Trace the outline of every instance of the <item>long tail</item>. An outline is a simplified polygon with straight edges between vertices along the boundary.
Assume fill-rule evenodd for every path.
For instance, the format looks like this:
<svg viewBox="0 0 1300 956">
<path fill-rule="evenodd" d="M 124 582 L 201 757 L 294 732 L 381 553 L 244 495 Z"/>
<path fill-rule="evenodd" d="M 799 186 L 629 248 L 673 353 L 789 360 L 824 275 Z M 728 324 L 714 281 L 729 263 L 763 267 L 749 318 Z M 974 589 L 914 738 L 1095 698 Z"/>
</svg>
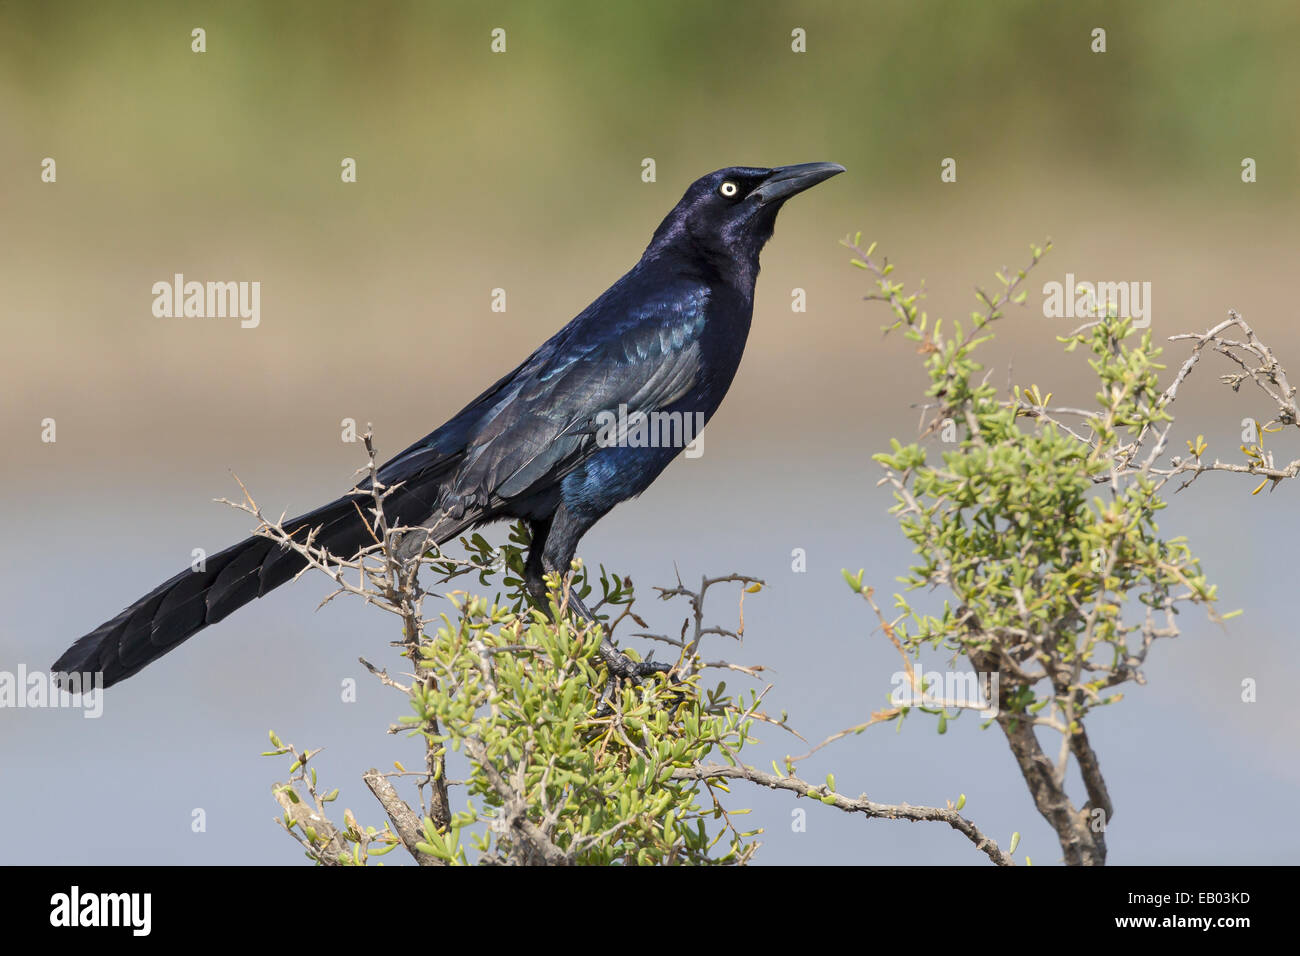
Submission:
<svg viewBox="0 0 1300 956">
<path fill-rule="evenodd" d="M 186 570 L 171 578 L 74 643 L 50 668 L 56 673 L 102 672 L 105 688 L 126 679 L 203 629 L 289 580 L 307 565 L 298 553 L 266 538 L 254 536 L 207 558 L 203 571 Z M 375 540 L 359 508 L 367 507 L 367 501 L 346 496 L 283 525 L 302 539 L 309 528 L 321 528 L 314 543 L 339 557 L 350 557 Z"/>
</svg>

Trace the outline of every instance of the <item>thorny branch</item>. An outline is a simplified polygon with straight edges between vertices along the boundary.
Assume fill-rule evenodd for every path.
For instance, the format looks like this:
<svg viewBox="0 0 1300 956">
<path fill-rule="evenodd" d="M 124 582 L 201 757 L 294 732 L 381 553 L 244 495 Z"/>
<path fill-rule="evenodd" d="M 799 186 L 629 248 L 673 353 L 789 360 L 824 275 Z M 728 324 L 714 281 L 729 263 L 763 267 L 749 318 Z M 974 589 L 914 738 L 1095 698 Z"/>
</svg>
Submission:
<svg viewBox="0 0 1300 956">
<path fill-rule="evenodd" d="M 418 554 L 406 558 L 398 546 L 404 534 L 420 530 L 390 526 L 383 504 L 399 486 L 380 482 L 372 433 L 369 427 L 363 437 L 369 463 L 356 474 L 365 473 L 368 480 L 350 490 L 359 515 L 369 526 L 374 543 L 350 558 L 337 557 L 316 544 L 320 529 L 313 527 L 286 528 L 284 514 L 278 519 L 269 519 L 237 476 L 245 500 L 238 502 L 223 498 L 218 500 L 259 519 L 254 533 L 270 539 L 300 555 L 306 564 L 296 577 L 314 568 L 328 576 L 336 587 L 321 601 L 321 607 L 341 594 L 351 594 L 402 619 L 403 625 L 403 646 L 413 668 L 412 679 L 428 683 L 434 678 L 427 673 L 418 677 L 418 646 L 424 620 L 423 605 L 427 594 L 417 582 L 421 564 L 459 565 L 468 570 L 478 568 L 473 562 Z M 418 783 L 422 808 L 439 827 L 445 827 L 451 818 L 443 754 L 430 743 L 425 750 L 426 774 Z M 416 818 L 415 812 L 393 791 L 376 790 L 368 776 L 365 780 L 392 820 Z M 410 692 L 407 688 L 361 660 L 383 683 Z M 429 860 L 403 839 L 403 843 L 419 864 Z M 437 733 L 436 722 L 427 729 Z M 276 793 L 283 806 L 282 791 Z M 355 581 L 349 579 L 348 572 L 355 574 Z"/>
<path fill-rule="evenodd" d="M 1286 371 L 1268 347 L 1237 310 L 1229 310 L 1228 317 L 1201 334 L 1186 333 L 1170 336 L 1168 342 L 1192 341 L 1192 350 L 1158 400 L 1155 407 L 1162 412 L 1173 406 L 1183 385 L 1208 351 L 1220 354 L 1236 365 L 1240 371 L 1219 375 L 1219 380 L 1237 393 L 1248 380 L 1260 389 L 1275 408 L 1272 418 L 1256 428 L 1254 445 L 1241 448 L 1246 456 L 1245 462 L 1205 461 L 1199 444 L 1189 442 L 1189 456 L 1173 455 L 1165 459 L 1172 420 L 1159 430 L 1148 423 L 1133 440 L 1109 450 L 1117 463 L 1113 475 L 1109 472 L 1097 480 L 1106 481 L 1138 474 L 1153 477 L 1158 491 L 1175 478 L 1186 476 L 1176 489 L 1182 491 L 1202 474 L 1212 471 L 1255 475 L 1265 479 L 1255 490 L 1300 475 L 1300 458 L 1283 465 L 1276 464 L 1272 450 L 1265 449 L 1263 435 L 1300 424 L 1295 387 L 1290 385 Z M 1079 409 L 1038 406 L 1022 395 L 1016 402 L 1024 414 L 1053 423 L 1095 451 L 1101 446 L 1095 433 L 1082 436 L 1069 428 L 1057 416 L 1068 415 L 1090 418 L 1097 413 Z M 1088 322 L 1072 332 L 1074 336 L 1095 327 L 1098 322 Z M 1226 337 L 1235 329 L 1243 336 L 1239 339 Z"/>
</svg>

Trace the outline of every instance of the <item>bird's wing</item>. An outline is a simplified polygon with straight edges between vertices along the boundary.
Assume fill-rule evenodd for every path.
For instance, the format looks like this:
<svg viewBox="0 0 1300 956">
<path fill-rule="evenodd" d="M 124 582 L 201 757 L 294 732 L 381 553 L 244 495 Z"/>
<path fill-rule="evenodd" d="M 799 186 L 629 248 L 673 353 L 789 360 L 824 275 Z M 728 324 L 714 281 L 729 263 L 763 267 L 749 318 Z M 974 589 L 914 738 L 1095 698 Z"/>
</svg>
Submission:
<svg viewBox="0 0 1300 956">
<path fill-rule="evenodd" d="M 459 461 L 464 454 L 471 438 L 494 408 L 512 396 L 522 375 L 552 343 L 550 341 L 520 365 L 497 381 L 438 429 L 416 442 L 383 464 L 378 471 L 380 481 L 387 485 L 416 480 L 425 475 L 442 472 Z M 360 486 L 368 488 L 368 480 Z"/>
<path fill-rule="evenodd" d="M 700 342 L 704 327 L 708 290 L 692 285 L 686 289 L 664 288 L 653 298 L 626 310 L 599 300 L 579 320 L 563 345 L 519 368 L 506 398 L 495 405 L 470 441 L 456 486 L 506 500 L 528 493 L 537 483 L 555 481 L 597 450 L 596 435 L 600 412 L 616 413 L 624 405 L 628 414 L 663 410 L 688 395 L 698 385 L 702 368 Z M 606 317 L 617 309 L 616 320 Z"/>
</svg>

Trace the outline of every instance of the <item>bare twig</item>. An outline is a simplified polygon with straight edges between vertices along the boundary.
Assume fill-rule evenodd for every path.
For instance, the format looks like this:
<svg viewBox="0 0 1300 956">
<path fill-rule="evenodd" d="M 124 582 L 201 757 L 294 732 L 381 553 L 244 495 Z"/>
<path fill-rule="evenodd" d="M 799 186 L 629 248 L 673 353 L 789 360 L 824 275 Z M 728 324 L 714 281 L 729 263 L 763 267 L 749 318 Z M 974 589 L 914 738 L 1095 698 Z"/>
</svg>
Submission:
<svg viewBox="0 0 1300 956">
<path fill-rule="evenodd" d="M 769 788 L 784 790 L 825 802 L 847 812 L 860 813 L 870 818 L 911 820 L 915 822 L 932 821 L 943 822 L 960 832 L 995 863 L 1002 866 L 1015 865 L 1011 856 L 1000 849 L 996 842 L 984 835 L 976 826 L 953 809 L 882 804 L 871 801 L 864 795 L 854 799 L 832 791 L 826 785 L 814 785 L 797 777 L 773 775 L 747 766 L 710 764 L 679 768 L 673 771 L 673 779 L 704 780 L 721 778 L 746 780 Z"/>
</svg>

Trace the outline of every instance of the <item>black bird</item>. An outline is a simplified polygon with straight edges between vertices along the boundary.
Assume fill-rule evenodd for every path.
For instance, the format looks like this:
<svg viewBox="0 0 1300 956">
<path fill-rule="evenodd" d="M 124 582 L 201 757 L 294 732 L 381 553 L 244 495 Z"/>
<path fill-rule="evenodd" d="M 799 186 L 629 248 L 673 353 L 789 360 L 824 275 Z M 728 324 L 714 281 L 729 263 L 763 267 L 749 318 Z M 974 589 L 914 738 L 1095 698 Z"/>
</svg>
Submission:
<svg viewBox="0 0 1300 956">
<path fill-rule="evenodd" d="M 788 198 L 845 170 L 838 164 L 812 163 L 775 168 L 731 167 L 696 180 L 656 230 L 639 262 L 556 335 L 442 426 L 383 465 L 377 472 L 383 485 L 401 485 L 384 503 L 390 523 L 422 528 L 414 549 L 447 542 L 473 527 L 502 519 L 523 519 L 532 531 L 524 581 L 531 596 L 545 608 L 545 572 L 567 573 L 581 536 L 616 504 L 644 492 L 683 447 L 613 440 L 600 426 L 622 410 L 630 423 L 638 412 L 680 413 L 706 422 L 720 404 L 738 368 L 750 326 L 760 251 L 772 234 L 778 212 Z M 207 559 L 205 571 L 182 571 L 76 642 L 51 667 L 57 673 L 102 672 L 104 687 L 124 680 L 204 628 L 294 577 L 306 564 L 298 553 L 255 535 Z M 349 558 L 374 541 L 353 493 L 283 524 L 296 535 L 318 527 L 317 545 Z M 607 643 L 600 651 L 613 676 L 639 677 L 664 667 L 633 663 Z M 571 597 L 573 611 L 590 619 L 588 610 Z"/>
</svg>

